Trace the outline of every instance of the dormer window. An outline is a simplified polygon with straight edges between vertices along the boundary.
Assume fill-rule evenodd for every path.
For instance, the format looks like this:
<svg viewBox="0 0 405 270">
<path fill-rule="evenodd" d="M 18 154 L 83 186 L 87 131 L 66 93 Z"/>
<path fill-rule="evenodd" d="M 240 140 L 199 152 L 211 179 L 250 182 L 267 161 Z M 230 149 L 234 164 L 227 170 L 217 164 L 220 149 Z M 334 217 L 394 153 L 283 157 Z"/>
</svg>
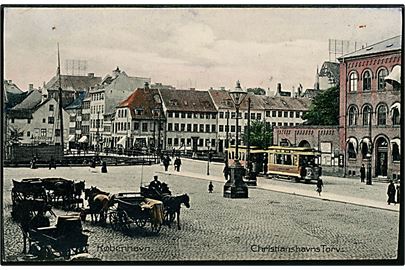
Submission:
<svg viewBox="0 0 405 270">
<path fill-rule="evenodd" d="M 171 101 L 170 99 L 170 104 L 173 106 L 177 106 L 178 104 L 178 100 L 176 99 L 172 99 Z"/>
</svg>

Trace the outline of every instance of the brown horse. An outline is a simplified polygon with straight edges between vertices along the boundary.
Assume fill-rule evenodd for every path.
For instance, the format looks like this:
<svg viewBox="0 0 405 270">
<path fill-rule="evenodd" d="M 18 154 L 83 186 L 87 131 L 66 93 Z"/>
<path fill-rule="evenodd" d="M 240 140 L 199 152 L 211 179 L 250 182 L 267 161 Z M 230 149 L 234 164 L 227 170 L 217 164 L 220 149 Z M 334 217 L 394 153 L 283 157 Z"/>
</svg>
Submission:
<svg viewBox="0 0 405 270">
<path fill-rule="evenodd" d="M 92 187 L 89 189 L 85 189 L 85 198 L 88 202 L 89 208 L 89 213 L 91 214 L 91 218 L 92 222 L 100 222 L 105 223 L 106 221 L 107 213 L 108 209 L 111 205 L 112 201 L 113 203 L 114 196 L 107 192 L 102 191 L 96 187 Z M 83 219 L 85 220 L 86 212 L 84 213 L 82 212 Z M 99 215 L 99 220 L 98 218 Z"/>
<path fill-rule="evenodd" d="M 190 199 L 188 195 L 186 194 L 182 194 L 184 195 L 172 196 L 168 195 L 163 197 L 162 199 L 164 206 L 165 218 L 165 222 L 169 227 L 176 217 L 177 217 L 177 224 L 178 230 L 181 230 L 180 223 L 180 214 L 181 204 L 183 204 L 188 208 L 190 208 Z"/>
</svg>

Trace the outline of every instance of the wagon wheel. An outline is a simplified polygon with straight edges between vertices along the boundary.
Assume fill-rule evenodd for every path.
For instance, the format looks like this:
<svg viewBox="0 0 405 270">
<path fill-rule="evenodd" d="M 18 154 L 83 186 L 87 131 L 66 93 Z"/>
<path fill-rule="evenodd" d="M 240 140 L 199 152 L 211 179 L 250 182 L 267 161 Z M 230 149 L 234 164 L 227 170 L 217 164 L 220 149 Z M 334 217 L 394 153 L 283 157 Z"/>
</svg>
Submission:
<svg viewBox="0 0 405 270">
<path fill-rule="evenodd" d="M 136 227 L 143 228 L 146 224 L 146 219 L 137 218 L 135 221 L 135 224 L 138 226 Z"/>
<path fill-rule="evenodd" d="M 160 232 L 162 225 L 162 223 L 155 224 L 151 223 L 151 227 L 152 233 L 157 234 Z"/>
<path fill-rule="evenodd" d="M 120 210 L 118 213 L 119 222 L 120 226 L 123 231 L 129 231 L 130 229 L 130 224 L 131 222 L 129 217 L 125 210 Z"/>
<path fill-rule="evenodd" d="M 109 213 L 109 221 L 111 226 L 113 230 L 119 230 L 120 222 L 119 217 L 118 219 L 118 215 L 116 211 L 113 211 Z"/>
</svg>

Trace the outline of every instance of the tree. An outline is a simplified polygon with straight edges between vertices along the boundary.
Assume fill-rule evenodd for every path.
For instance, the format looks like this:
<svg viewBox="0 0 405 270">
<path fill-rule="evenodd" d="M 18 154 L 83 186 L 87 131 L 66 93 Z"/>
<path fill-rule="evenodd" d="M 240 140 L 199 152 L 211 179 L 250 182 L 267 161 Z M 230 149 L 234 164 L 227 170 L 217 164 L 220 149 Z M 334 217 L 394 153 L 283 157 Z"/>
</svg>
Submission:
<svg viewBox="0 0 405 270">
<path fill-rule="evenodd" d="M 315 96 L 309 108 L 309 111 L 305 113 L 302 117 L 303 120 L 307 120 L 305 124 L 310 125 L 339 125 L 339 87 L 332 87 Z"/>
<path fill-rule="evenodd" d="M 248 87 L 247 92 L 251 92 L 256 95 L 265 95 L 266 93 L 266 91 L 264 89 L 260 88 L 249 88 Z"/>
<path fill-rule="evenodd" d="M 250 146 L 255 146 L 261 148 L 265 148 L 271 145 L 272 143 L 272 136 L 273 134 L 272 127 L 265 124 L 264 122 L 260 121 L 254 121 L 251 123 L 250 130 Z M 247 145 L 248 138 L 248 134 L 246 131 L 243 135 L 243 140 L 245 145 Z"/>
<path fill-rule="evenodd" d="M 10 144 L 16 144 L 21 143 L 19 142 L 24 139 L 23 138 L 24 131 L 21 130 L 23 129 L 12 127 L 14 126 L 10 126 L 9 128 L 10 132 L 9 141 Z"/>
</svg>

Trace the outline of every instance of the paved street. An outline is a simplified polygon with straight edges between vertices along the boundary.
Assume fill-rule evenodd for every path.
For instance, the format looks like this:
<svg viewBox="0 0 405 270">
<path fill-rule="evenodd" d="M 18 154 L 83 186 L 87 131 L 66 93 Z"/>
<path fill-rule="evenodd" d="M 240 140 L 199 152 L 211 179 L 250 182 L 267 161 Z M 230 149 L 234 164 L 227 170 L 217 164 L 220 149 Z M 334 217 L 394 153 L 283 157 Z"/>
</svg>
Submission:
<svg viewBox="0 0 405 270">
<path fill-rule="evenodd" d="M 356 259 L 391 259 L 396 258 L 398 238 L 398 212 L 340 203 L 298 196 L 261 189 L 250 189 L 248 199 L 233 200 L 222 197 L 222 183 L 214 182 L 214 194 L 207 194 L 207 180 L 177 176 L 173 174 L 160 174 L 161 180 L 167 182 L 175 194 L 188 193 L 191 198 L 191 209 L 182 208 L 182 230 L 164 227 L 159 236 L 153 236 L 144 231 L 133 230 L 132 235 L 124 235 L 107 227 L 98 227 L 86 222 L 84 227 L 90 230 L 89 249 L 90 254 L 103 260 L 296 260 L 319 259 L 333 260 Z M 150 180 L 155 171 L 163 172 L 163 167 L 156 165 L 149 167 L 109 167 L 108 174 L 90 172 L 87 167 L 31 170 L 27 168 L 4 168 L 4 208 L 5 220 L 4 229 L 6 258 L 13 260 L 21 255 L 22 243 L 21 233 L 10 217 L 10 200 L 11 180 L 34 176 L 41 177 L 57 176 L 69 178 L 86 180 L 86 186 L 96 185 L 101 189 L 114 193 L 122 191 L 138 191 L 141 178 Z M 353 191 L 347 187 L 350 180 L 345 179 L 346 183 L 334 184 L 337 180 L 325 179 L 325 193 L 333 189 L 344 194 L 364 196 L 373 196 L 370 198 L 385 200 L 385 184 L 376 184 L 371 187 L 364 187 L 366 192 L 362 193 L 359 185 L 353 183 Z M 184 173 L 206 174 L 206 162 L 182 160 Z M 210 164 L 211 175 L 218 177 L 222 175 L 222 164 Z M 304 189 L 313 190 L 313 186 L 302 184 L 293 185 Z M 277 185 L 292 185 L 292 183 L 277 181 Z M 121 246 L 121 251 L 110 251 Z M 258 181 L 273 181 L 268 178 Z M 64 213 L 58 209 L 59 214 Z"/>
</svg>

